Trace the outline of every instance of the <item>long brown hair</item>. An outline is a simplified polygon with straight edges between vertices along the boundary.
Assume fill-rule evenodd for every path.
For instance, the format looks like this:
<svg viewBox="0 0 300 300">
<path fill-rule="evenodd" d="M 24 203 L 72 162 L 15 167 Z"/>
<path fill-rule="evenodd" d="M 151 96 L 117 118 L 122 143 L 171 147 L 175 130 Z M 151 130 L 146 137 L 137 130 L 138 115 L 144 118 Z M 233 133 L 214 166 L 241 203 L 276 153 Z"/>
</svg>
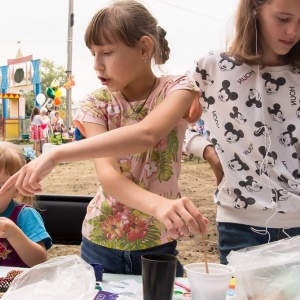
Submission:
<svg viewBox="0 0 300 300">
<path fill-rule="evenodd" d="M 256 19 L 255 12 L 261 7 L 266 4 L 271 2 L 273 0 L 240 0 L 236 13 L 235 20 L 235 35 L 230 44 L 229 42 L 229 49 L 226 53 L 230 56 L 233 56 L 236 60 L 241 61 L 247 63 L 251 65 L 258 64 L 263 65 L 263 51 L 256 34 L 260 35 L 259 24 Z M 296 67 L 300 67 L 300 40 L 285 56 L 285 62 L 290 64 Z M 256 50 L 256 37 L 257 39 L 257 53 Z"/>
<path fill-rule="evenodd" d="M 7 175 L 11 176 L 20 170 L 25 164 L 25 160 L 24 156 L 22 152 L 16 145 L 9 142 L 0 141 L 0 167 L 1 171 L 5 173 Z M 14 199 L 20 203 L 24 203 L 33 206 L 34 204 L 34 197 L 25 196 L 19 193 L 20 194 Z"/>
<path fill-rule="evenodd" d="M 40 108 L 36 106 L 35 106 L 32 111 L 30 120 L 33 121 L 33 119 L 35 115 L 39 115 L 40 113 Z"/>
<path fill-rule="evenodd" d="M 166 33 L 162 28 L 157 25 L 157 21 L 145 7 L 139 2 L 132 0 L 125 0 L 121 1 L 117 1 L 110 6 L 102 9 L 94 15 L 87 28 L 85 34 L 85 42 L 88 48 L 90 48 L 94 45 L 103 45 L 107 43 L 113 43 L 112 38 L 116 41 L 120 41 L 129 47 L 135 47 L 143 35 L 144 36 L 149 36 L 153 42 L 154 46 L 153 58 L 156 64 L 163 64 L 168 60 L 170 51 L 167 40 L 165 38 Z"/>
</svg>

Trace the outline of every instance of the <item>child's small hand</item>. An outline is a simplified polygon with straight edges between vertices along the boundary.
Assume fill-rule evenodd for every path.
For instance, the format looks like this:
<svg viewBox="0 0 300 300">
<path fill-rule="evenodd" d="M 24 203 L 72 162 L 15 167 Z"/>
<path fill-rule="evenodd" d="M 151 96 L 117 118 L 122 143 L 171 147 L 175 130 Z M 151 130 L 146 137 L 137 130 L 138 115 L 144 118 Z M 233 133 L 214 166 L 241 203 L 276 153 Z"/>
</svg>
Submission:
<svg viewBox="0 0 300 300">
<path fill-rule="evenodd" d="M 0 238 L 9 238 L 16 233 L 16 229 L 18 229 L 17 225 L 11 220 L 5 217 L 0 217 Z"/>
<path fill-rule="evenodd" d="M 157 207 L 157 211 L 155 215 L 158 219 L 166 225 L 167 229 L 174 233 L 178 233 L 178 230 L 182 235 L 197 234 L 203 234 L 207 233 L 207 229 L 208 219 L 202 216 L 201 212 L 199 210 L 190 199 L 186 197 L 182 197 L 182 198 L 174 200 L 169 200 L 165 201 Z"/>
</svg>

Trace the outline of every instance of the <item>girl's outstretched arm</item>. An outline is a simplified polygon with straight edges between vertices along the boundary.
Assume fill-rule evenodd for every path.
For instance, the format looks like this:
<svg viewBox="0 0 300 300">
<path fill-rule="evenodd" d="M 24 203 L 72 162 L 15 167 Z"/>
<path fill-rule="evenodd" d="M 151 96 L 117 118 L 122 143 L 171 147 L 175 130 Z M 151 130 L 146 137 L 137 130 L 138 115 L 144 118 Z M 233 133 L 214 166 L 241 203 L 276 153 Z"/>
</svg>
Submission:
<svg viewBox="0 0 300 300">
<path fill-rule="evenodd" d="M 152 147 L 177 125 L 177 123 L 184 117 L 188 117 L 190 107 L 194 99 L 200 97 L 198 92 L 187 90 L 178 90 L 171 93 L 152 111 L 141 122 L 114 130 L 83 140 L 73 143 L 62 145 L 42 155 L 25 166 L 5 183 L 0 191 L 0 194 L 5 191 L 13 184 L 15 183 L 17 189 L 24 195 L 32 195 L 41 192 L 41 180 L 47 175 L 61 162 L 67 162 L 104 157 L 117 156 L 134 153 L 142 152 Z"/>
<path fill-rule="evenodd" d="M 204 218 L 198 209 L 190 199 L 186 197 L 174 200 L 168 199 L 146 190 L 142 188 L 123 175 L 122 174 L 116 158 L 112 157 L 105 158 L 99 158 L 94 160 L 95 167 L 103 189 L 108 194 L 118 201 L 129 207 L 136 209 L 154 217 L 164 224 L 168 230 L 170 230 L 174 235 L 178 230 L 185 235 L 206 233 L 208 220 Z M 83 123 L 88 137 L 100 134 L 106 131 L 104 127 L 97 124 L 87 123 Z"/>
</svg>

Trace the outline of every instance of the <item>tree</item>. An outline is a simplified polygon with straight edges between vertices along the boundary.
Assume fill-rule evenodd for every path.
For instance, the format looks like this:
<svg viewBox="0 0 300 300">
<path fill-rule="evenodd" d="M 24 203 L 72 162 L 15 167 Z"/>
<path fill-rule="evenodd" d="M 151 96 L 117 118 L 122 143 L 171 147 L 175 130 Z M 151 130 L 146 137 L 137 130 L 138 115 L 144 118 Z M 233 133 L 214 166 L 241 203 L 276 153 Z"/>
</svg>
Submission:
<svg viewBox="0 0 300 300">
<path fill-rule="evenodd" d="M 51 84 L 55 78 L 58 82 L 60 87 L 67 81 L 66 74 L 66 70 L 64 66 L 60 66 L 55 64 L 55 62 L 47 59 L 43 59 L 45 60 L 41 60 L 40 70 L 41 86 L 41 92 L 48 98 L 46 94 L 46 90 Z M 21 95 L 25 98 L 25 108 L 26 116 L 30 116 L 35 102 L 35 97 L 33 89 L 32 91 L 25 92 Z M 63 95 L 61 98 L 61 102 L 60 106 L 63 111 L 66 109 L 66 99 Z"/>
</svg>

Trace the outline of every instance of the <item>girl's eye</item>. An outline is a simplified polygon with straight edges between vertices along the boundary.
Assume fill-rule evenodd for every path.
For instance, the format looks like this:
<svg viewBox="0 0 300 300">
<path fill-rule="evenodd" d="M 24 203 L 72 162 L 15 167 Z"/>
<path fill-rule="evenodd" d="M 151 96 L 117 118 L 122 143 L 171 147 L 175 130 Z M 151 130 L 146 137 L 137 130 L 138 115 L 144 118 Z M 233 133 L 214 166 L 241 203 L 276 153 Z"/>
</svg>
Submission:
<svg viewBox="0 0 300 300">
<path fill-rule="evenodd" d="M 104 52 L 104 55 L 108 56 L 113 52 L 109 51 L 105 51 L 107 52 Z"/>
<path fill-rule="evenodd" d="M 290 20 L 287 18 L 279 18 L 281 17 L 278 18 L 280 22 L 286 23 Z"/>
</svg>

